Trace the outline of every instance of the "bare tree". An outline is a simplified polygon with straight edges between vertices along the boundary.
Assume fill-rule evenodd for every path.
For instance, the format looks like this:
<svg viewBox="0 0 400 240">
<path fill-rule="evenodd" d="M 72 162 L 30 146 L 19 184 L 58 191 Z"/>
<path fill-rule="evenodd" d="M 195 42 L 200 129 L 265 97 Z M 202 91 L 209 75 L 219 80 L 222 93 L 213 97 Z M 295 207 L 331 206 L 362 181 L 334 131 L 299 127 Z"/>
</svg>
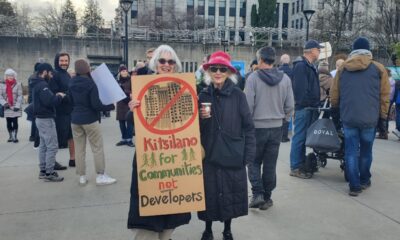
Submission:
<svg viewBox="0 0 400 240">
<path fill-rule="evenodd" d="M 40 12 L 38 17 L 35 18 L 36 21 L 39 29 L 43 34 L 47 36 L 54 37 L 61 35 L 63 22 L 61 11 L 56 8 L 56 7 L 52 5 L 48 5 L 45 9 L 45 10 Z"/>
<path fill-rule="evenodd" d="M 400 42 L 400 0 L 378 0 L 378 11 L 377 15 L 374 19 L 374 24 L 371 25 L 370 29 L 373 35 L 373 39 L 386 51 L 387 57 L 391 56 L 393 50 L 394 44 Z"/>
</svg>

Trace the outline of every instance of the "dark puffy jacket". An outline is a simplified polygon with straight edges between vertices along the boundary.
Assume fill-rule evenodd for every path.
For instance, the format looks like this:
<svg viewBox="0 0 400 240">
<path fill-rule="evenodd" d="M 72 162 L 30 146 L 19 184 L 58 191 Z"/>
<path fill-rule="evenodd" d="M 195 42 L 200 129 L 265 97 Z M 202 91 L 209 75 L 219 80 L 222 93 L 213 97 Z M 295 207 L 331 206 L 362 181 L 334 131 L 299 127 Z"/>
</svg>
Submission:
<svg viewBox="0 0 400 240">
<path fill-rule="evenodd" d="M 212 84 L 201 92 L 199 96 L 199 103 L 212 102 L 212 91 L 216 99 L 215 104 L 211 111 L 212 118 L 200 120 L 201 141 L 206 153 L 211 151 L 212 147 L 218 147 L 213 145 L 218 126 L 215 118 L 217 114 L 214 110 L 217 108 L 218 115 L 222 128 L 232 136 L 245 136 L 245 161 L 248 162 L 254 159 L 256 147 L 255 142 L 255 132 L 254 125 L 245 94 L 228 79 L 221 90 L 214 89 Z M 206 202 L 206 210 L 198 214 L 199 218 L 204 221 L 223 221 L 248 214 L 247 175 L 245 165 L 240 169 L 230 169 L 222 168 L 208 163 L 207 156 L 203 163 L 203 169 L 205 190 Z"/>
<path fill-rule="evenodd" d="M 318 107 L 320 103 L 320 89 L 318 73 L 314 65 L 310 63 L 302 56 L 302 61 L 298 62 L 294 67 L 292 76 L 294 99 L 295 97 L 295 109 L 298 110 L 302 109 L 306 107 Z"/>
<path fill-rule="evenodd" d="M 49 86 L 51 91 L 54 93 L 62 92 L 63 93 L 68 94 L 69 83 L 71 79 L 71 78 L 68 72 L 60 67 L 59 64 L 59 60 L 60 56 L 58 53 L 55 57 L 54 63 L 55 71 L 54 71 L 52 80 L 49 81 Z M 70 115 L 72 111 L 72 106 L 70 102 L 69 101 L 69 96 L 67 96 L 67 97 L 63 99 L 62 104 L 56 107 L 56 113 L 58 116 L 61 115 Z"/>
<path fill-rule="evenodd" d="M 55 95 L 50 89 L 47 82 L 43 79 L 39 77 L 31 77 L 30 87 L 32 88 L 32 92 L 33 110 L 34 117 L 39 118 L 55 118 L 56 115 L 55 110 L 55 106 L 60 105 L 63 97 Z"/>
<path fill-rule="evenodd" d="M 71 122 L 74 124 L 90 124 L 100 120 L 100 111 L 109 111 L 114 109 L 114 104 L 107 105 L 103 105 L 99 98 L 98 90 L 96 85 L 91 77 L 82 75 L 72 78 L 69 87 L 69 92 L 70 100 L 72 104 L 73 108 L 71 115 Z"/>
<path fill-rule="evenodd" d="M 293 71 L 292 68 L 290 68 L 289 64 L 284 64 L 278 68 L 280 70 L 287 74 L 287 77 L 288 75 L 291 80 L 292 78 Z"/>
</svg>

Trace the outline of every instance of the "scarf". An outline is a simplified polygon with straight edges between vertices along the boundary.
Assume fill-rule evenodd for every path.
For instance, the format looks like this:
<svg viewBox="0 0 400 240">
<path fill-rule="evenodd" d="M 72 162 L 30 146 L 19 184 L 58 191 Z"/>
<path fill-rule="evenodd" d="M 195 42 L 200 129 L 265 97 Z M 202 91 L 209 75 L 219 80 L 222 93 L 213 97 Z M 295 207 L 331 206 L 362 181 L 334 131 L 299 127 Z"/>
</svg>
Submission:
<svg viewBox="0 0 400 240">
<path fill-rule="evenodd" d="M 11 106 L 15 105 L 14 104 L 13 93 L 12 91 L 13 87 L 16 83 L 16 79 L 11 79 L 13 80 L 6 80 L 6 91 L 8 103 Z"/>
<path fill-rule="evenodd" d="M 364 56 L 362 55 L 366 56 L 370 56 L 372 59 L 372 52 L 368 50 L 362 49 L 357 49 L 359 50 L 355 50 L 351 52 L 349 56 L 350 58 L 354 56 L 361 56 L 359 55 Z"/>
</svg>

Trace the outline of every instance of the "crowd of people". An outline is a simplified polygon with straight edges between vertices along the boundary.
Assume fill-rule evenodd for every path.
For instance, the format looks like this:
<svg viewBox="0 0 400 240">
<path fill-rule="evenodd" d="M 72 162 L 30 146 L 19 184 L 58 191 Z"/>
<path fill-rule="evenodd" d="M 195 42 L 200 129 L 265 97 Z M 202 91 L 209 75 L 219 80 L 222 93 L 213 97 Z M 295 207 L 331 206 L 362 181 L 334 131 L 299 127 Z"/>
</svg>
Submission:
<svg viewBox="0 0 400 240">
<path fill-rule="evenodd" d="M 223 240 L 233 240 L 231 225 L 233 219 L 247 215 L 249 208 L 266 210 L 273 206 L 272 193 L 277 184 L 276 167 L 281 142 L 291 142 L 289 176 L 305 179 L 311 178 L 313 174 L 306 166 L 306 134 L 309 127 L 317 118 L 317 114 L 308 108 L 317 108 L 329 100 L 331 104 L 331 112 L 323 117 L 331 118 L 344 134 L 346 171 L 348 175 L 350 196 L 356 196 L 371 186 L 371 168 L 373 143 L 378 130 L 380 139 L 388 136 L 388 117 L 392 103 L 396 105 L 396 128 L 393 132 L 400 140 L 400 81 L 389 80 L 390 72 L 381 64 L 373 60 L 368 39 L 359 36 L 353 43 L 351 52 L 347 58 L 336 60 L 336 69 L 330 72 L 328 62 L 318 60 L 323 45 L 313 39 L 305 43 L 302 56 L 295 59 L 290 67 L 291 57 L 286 54 L 280 56 L 280 62 L 276 63 L 277 55 L 274 47 L 262 47 L 257 52 L 249 73 L 242 77 L 231 63 L 230 54 L 219 50 L 204 58 L 202 65 L 196 73 L 199 106 L 211 103 L 211 108 L 200 107 L 200 127 L 201 143 L 205 151 L 203 167 L 206 209 L 198 213 L 198 218 L 206 223 L 201 240 L 214 240 L 212 228 L 213 222 L 219 221 L 224 223 Z M 104 106 L 100 101 L 97 87 L 91 76 L 90 64 L 82 58 L 74 62 L 75 71 L 68 71 L 71 59 L 68 53 L 59 53 L 55 58 L 54 69 L 49 63 L 36 63 L 34 73 L 29 80 L 29 106 L 25 109 L 32 124 L 31 139 L 39 149 L 39 179 L 58 183 L 64 179 L 55 171 L 67 168 L 55 162 L 58 148 L 69 148 L 70 156 L 69 167 L 75 167 L 81 186 L 88 184 L 85 160 L 87 139 L 91 145 L 95 166 L 97 185 L 114 184 L 117 180 L 105 174 L 105 159 L 102 135 L 100 125 L 100 112 L 115 110 L 114 104 Z M 134 147 L 133 111 L 142 104 L 131 94 L 131 79 L 138 75 L 156 74 L 161 75 L 182 72 L 182 64 L 174 49 L 167 45 L 146 51 L 147 62 L 140 62 L 130 73 L 126 66 L 120 66 L 116 80 L 127 97 L 116 104 L 116 119 L 120 126 L 121 140 L 115 145 Z M 151 216 L 140 216 L 136 152 L 132 164 L 131 193 L 127 228 L 135 230 L 135 240 L 169 240 L 175 228 L 190 222 L 191 213 Z M 4 81 L 0 83 L 0 103 L 3 107 L 9 133 L 8 142 L 17 143 L 18 119 L 22 114 L 22 87 L 14 70 L 6 69 Z M 238 145 L 235 153 L 223 147 L 223 141 Z M 288 130 L 291 120 L 294 126 L 293 138 L 289 139 Z M 251 186 L 252 198 L 248 199 L 248 180 Z"/>
</svg>

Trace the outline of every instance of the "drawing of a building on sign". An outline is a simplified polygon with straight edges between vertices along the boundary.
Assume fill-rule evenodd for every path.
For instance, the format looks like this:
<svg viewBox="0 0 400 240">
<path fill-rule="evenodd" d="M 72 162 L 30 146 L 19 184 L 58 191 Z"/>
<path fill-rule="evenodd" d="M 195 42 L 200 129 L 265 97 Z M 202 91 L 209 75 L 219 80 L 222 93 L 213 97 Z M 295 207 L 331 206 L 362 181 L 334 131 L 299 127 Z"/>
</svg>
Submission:
<svg viewBox="0 0 400 240">
<path fill-rule="evenodd" d="M 145 118 L 147 123 L 151 124 L 158 116 L 161 112 L 171 101 L 178 93 L 181 89 L 181 87 L 178 83 L 171 82 L 161 85 L 156 85 L 149 88 L 145 96 L 145 111 L 146 115 Z M 193 106 L 193 101 L 192 97 L 189 92 L 184 92 L 177 101 L 172 104 L 156 123 L 155 127 L 159 129 L 172 128 L 176 128 L 184 125 L 187 120 L 192 116 L 194 111 Z"/>
</svg>

